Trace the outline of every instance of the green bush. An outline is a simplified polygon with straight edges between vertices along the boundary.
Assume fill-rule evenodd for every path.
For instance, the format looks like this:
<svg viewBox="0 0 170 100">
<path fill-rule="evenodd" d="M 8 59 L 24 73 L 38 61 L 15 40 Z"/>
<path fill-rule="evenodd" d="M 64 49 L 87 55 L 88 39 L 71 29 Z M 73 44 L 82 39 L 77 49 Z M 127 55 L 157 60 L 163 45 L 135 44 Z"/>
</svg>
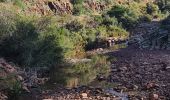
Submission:
<svg viewBox="0 0 170 100">
<path fill-rule="evenodd" d="M 157 0 L 157 4 L 159 8 L 162 12 L 168 12 L 166 11 L 170 12 L 170 1 L 168 0 Z"/>
<path fill-rule="evenodd" d="M 117 5 L 113 7 L 108 13 L 110 17 L 116 17 L 118 20 L 120 24 L 121 22 L 123 26 L 128 29 L 134 27 L 137 23 L 138 17 L 135 12 L 134 13 L 132 9 L 131 11 L 128 7 Z"/>
<path fill-rule="evenodd" d="M 140 22 L 151 22 L 152 20 L 152 16 L 147 14 L 147 15 L 143 16 L 142 15 L 139 19 Z"/>
<path fill-rule="evenodd" d="M 19 97 L 23 91 L 22 87 L 21 82 L 17 81 L 15 83 L 14 82 L 12 86 L 9 90 L 9 100 L 18 100 L 19 98 Z"/>
<path fill-rule="evenodd" d="M 12 4 L 15 5 L 23 9 L 26 7 L 26 6 L 23 1 L 24 0 L 0 0 L 0 2 L 10 3 L 14 3 Z"/>
<path fill-rule="evenodd" d="M 96 16 L 91 16 L 95 19 L 93 20 L 99 24 L 103 22 L 103 17 L 98 15 L 94 15 Z"/>
<path fill-rule="evenodd" d="M 73 6 L 73 14 L 76 15 L 80 15 L 84 13 L 85 11 L 85 9 L 82 4 L 76 4 L 74 5 Z"/>
<path fill-rule="evenodd" d="M 102 24 L 106 25 L 107 26 L 111 26 L 112 25 L 116 26 L 119 25 L 117 19 L 115 17 L 111 18 L 108 16 L 104 16 Z"/>
<path fill-rule="evenodd" d="M 163 20 L 161 25 L 162 27 L 170 32 L 170 28 L 169 30 L 170 24 L 170 16 L 167 17 L 167 18 Z"/>
<path fill-rule="evenodd" d="M 83 0 L 71 0 L 71 3 L 74 4 L 81 4 L 85 1 Z"/>
<path fill-rule="evenodd" d="M 0 2 L 6 2 L 6 0 L 0 0 Z"/>
<path fill-rule="evenodd" d="M 109 37 L 115 37 L 116 38 L 117 37 L 125 39 L 127 39 L 129 35 L 129 33 L 121 27 L 115 26 L 110 26 L 109 28 L 108 26 L 107 32 Z"/>
<path fill-rule="evenodd" d="M 147 6 L 147 13 L 151 15 L 153 15 L 157 14 L 159 10 L 158 6 L 154 4 L 148 3 Z"/>
<path fill-rule="evenodd" d="M 26 7 L 26 6 L 23 1 L 24 0 L 13 0 L 13 4 L 23 9 Z"/>
<path fill-rule="evenodd" d="M 71 31 L 76 32 L 80 31 L 83 27 L 83 25 L 79 22 L 75 20 L 73 21 L 72 21 L 69 23 L 65 25 L 66 29 L 70 30 Z"/>
<path fill-rule="evenodd" d="M 0 28 L 1 26 L 0 31 L 0 43 L 4 38 L 9 37 L 10 37 L 15 30 L 16 28 L 16 22 L 17 18 L 16 14 L 12 13 L 14 12 L 1 8 L 3 9 L 0 9 Z"/>
<path fill-rule="evenodd" d="M 117 5 L 115 6 L 108 12 L 109 16 L 113 17 L 120 18 L 123 16 L 124 16 L 125 13 L 130 11 L 125 7 L 120 5 Z"/>
<path fill-rule="evenodd" d="M 2 57 L 6 57 L 11 59 L 12 60 L 16 63 L 23 66 L 38 67 L 51 66 L 56 64 L 57 63 L 61 62 L 62 59 L 69 56 L 68 54 L 70 54 L 68 52 L 72 51 L 74 47 L 73 48 L 74 44 L 71 41 L 69 36 L 69 32 L 67 30 L 60 28 L 55 27 L 50 19 L 51 18 L 43 18 L 39 20 L 30 18 L 25 18 L 25 15 L 24 17 L 20 17 L 20 19 L 13 19 L 10 22 L 14 22 L 14 25 L 10 23 L 7 24 L 9 28 L 1 28 L 1 33 L 5 34 L 9 34 L 10 31 L 10 36 L 4 36 L 3 34 L 3 38 L 1 39 L 0 54 Z M 3 22 L 1 24 L 0 22 L 0 26 L 5 27 L 6 27 L 6 22 L 1 21 Z M 0 16 L 2 17 L 1 19 L 4 17 L 7 18 L 11 18 L 4 15 L 5 16 Z M 45 23 L 44 24 L 44 25 L 40 23 L 41 22 Z"/>
</svg>

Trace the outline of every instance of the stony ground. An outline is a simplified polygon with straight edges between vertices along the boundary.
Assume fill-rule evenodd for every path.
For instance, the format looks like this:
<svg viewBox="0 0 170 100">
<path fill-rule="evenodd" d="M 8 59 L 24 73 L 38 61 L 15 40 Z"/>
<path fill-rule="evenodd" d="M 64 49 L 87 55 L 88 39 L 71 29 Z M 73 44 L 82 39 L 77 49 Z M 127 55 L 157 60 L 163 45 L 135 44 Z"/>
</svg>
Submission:
<svg viewBox="0 0 170 100">
<path fill-rule="evenodd" d="M 152 95 L 156 95 L 160 97 L 158 98 L 162 100 L 166 100 L 170 99 L 170 51 L 162 50 L 141 50 L 135 47 L 129 47 L 116 52 L 107 53 L 110 56 L 116 57 L 117 61 L 112 62 L 112 71 L 109 80 L 113 83 L 119 83 L 123 88 L 124 86 L 123 91 L 125 91 L 129 94 L 130 98 L 134 96 L 135 100 L 138 98 L 141 99 L 148 100 Z"/>
<path fill-rule="evenodd" d="M 105 91 L 104 89 L 91 87 L 86 86 L 82 86 L 80 87 L 79 87 L 71 89 L 58 89 L 54 92 L 55 91 L 46 91 L 43 93 L 42 94 L 40 97 L 42 98 L 40 99 L 49 99 L 49 98 L 53 100 L 122 100 L 121 97 L 115 96 L 117 95 L 113 95 L 110 93 Z"/>
<path fill-rule="evenodd" d="M 111 74 L 106 81 L 112 84 L 117 84 L 116 86 L 111 87 L 113 90 L 122 95 L 127 94 L 129 100 L 169 100 L 170 98 L 170 51 L 164 50 L 141 50 L 136 47 L 132 46 L 126 48 L 121 50 L 108 53 L 106 54 L 109 55 L 112 59 L 112 57 L 116 58 L 116 61 L 113 61 L 111 66 L 112 70 Z M 83 86 L 85 87 L 80 87 L 72 89 L 57 89 L 54 91 L 46 91 L 41 94 L 41 98 L 57 100 L 84 100 L 82 99 L 89 100 L 126 100 L 120 96 L 105 91 L 104 89 L 91 87 Z"/>
</svg>

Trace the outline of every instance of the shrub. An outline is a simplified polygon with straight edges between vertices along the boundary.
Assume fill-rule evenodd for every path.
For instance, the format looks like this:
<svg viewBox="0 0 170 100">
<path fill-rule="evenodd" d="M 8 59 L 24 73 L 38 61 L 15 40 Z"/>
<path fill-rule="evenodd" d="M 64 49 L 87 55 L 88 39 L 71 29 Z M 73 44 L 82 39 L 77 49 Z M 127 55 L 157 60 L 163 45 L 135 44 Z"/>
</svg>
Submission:
<svg viewBox="0 0 170 100">
<path fill-rule="evenodd" d="M 112 0 L 102 0 L 107 4 L 113 4 L 117 1 Z"/>
<path fill-rule="evenodd" d="M 23 9 L 26 7 L 26 6 L 23 1 L 24 0 L 13 0 L 13 4 Z"/>
<path fill-rule="evenodd" d="M 11 11 L 1 8 L 0 11 L 0 28 L 1 26 L 0 31 L 0 43 L 4 38 L 9 37 L 10 37 L 15 30 L 16 29 L 16 25 L 17 15 L 15 14 Z"/>
<path fill-rule="evenodd" d="M 73 21 L 69 22 L 71 23 L 66 24 L 65 28 L 66 26 L 66 30 L 67 29 L 71 31 L 76 32 L 80 31 L 83 27 L 83 25 L 79 22 L 75 20 Z"/>
<path fill-rule="evenodd" d="M 72 6 L 74 7 L 73 10 L 73 14 L 76 15 L 80 15 L 84 13 L 85 11 L 84 7 L 82 6 L 84 5 L 78 4 Z"/>
<path fill-rule="evenodd" d="M 64 58 L 69 56 L 68 52 L 72 51 L 73 47 L 74 46 L 69 37 L 69 34 L 67 30 L 60 28 L 56 28 L 51 21 L 44 18 L 39 20 L 44 20 L 45 24 L 40 27 L 41 26 L 35 26 L 40 24 L 36 24 L 42 21 L 35 21 L 34 19 L 21 17 L 17 20 L 13 20 L 10 22 L 15 22 L 15 28 L 12 28 L 13 30 L 11 31 L 11 27 L 9 28 L 1 29 L 1 32 L 6 33 L 10 32 L 11 36 L 7 36 L 1 40 L 1 45 L 0 49 L 1 53 L 0 54 L 1 56 L 9 58 L 16 63 L 23 66 L 31 66 L 36 67 L 47 66 L 52 66 L 60 62 Z M 6 24 L 2 23 L 0 25 L 1 26 L 5 27 Z M 7 17 L 5 18 L 9 18 L 11 17 Z M 2 16 L 5 17 L 5 16 L 6 15 Z"/>
<path fill-rule="evenodd" d="M 140 22 L 151 22 L 152 20 L 152 16 L 150 15 L 144 15 L 146 16 L 141 16 L 139 19 Z"/>
<path fill-rule="evenodd" d="M 147 6 L 147 13 L 151 15 L 153 15 L 157 14 L 159 10 L 158 6 L 154 4 L 148 3 Z"/>
<path fill-rule="evenodd" d="M 107 31 L 109 37 L 117 37 L 125 39 L 128 38 L 129 34 L 127 31 L 120 27 L 116 26 L 110 26 Z"/>
<path fill-rule="evenodd" d="M 71 3 L 74 4 L 82 4 L 84 0 L 71 0 Z"/>
<path fill-rule="evenodd" d="M 169 13 L 170 9 L 170 1 L 168 0 L 157 0 L 157 4 L 159 8 L 162 12 L 164 12 L 168 11 Z"/>
<path fill-rule="evenodd" d="M 170 28 L 169 30 L 170 24 L 170 16 L 167 17 L 167 18 L 163 20 L 161 25 L 163 25 L 161 26 L 170 32 Z"/>
<path fill-rule="evenodd" d="M 94 16 L 93 17 L 95 22 L 97 22 L 99 24 L 103 22 L 103 17 L 98 15 Z"/>
<path fill-rule="evenodd" d="M 138 19 L 135 15 L 134 18 L 132 14 L 132 16 L 127 14 L 126 14 L 122 17 L 121 21 L 123 26 L 128 29 L 135 27 L 138 22 L 138 20 L 136 19 Z"/>
<path fill-rule="evenodd" d="M 138 17 L 135 13 L 136 12 L 134 12 L 127 7 L 118 5 L 115 6 L 108 12 L 109 16 L 114 17 L 116 17 L 118 20 L 120 24 L 121 22 L 123 26 L 128 29 L 134 27 L 136 25 Z"/>
<path fill-rule="evenodd" d="M 18 100 L 19 98 L 19 97 L 23 91 L 22 87 L 21 82 L 17 81 L 15 83 L 14 82 L 12 86 L 9 90 L 9 100 Z"/>
<path fill-rule="evenodd" d="M 102 24 L 106 25 L 107 26 L 111 26 L 112 25 L 117 26 L 118 24 L 118 22 L 116 18 L 115 17 L 111 18 L 108 16 L 104 16 Z"/>
<path fill-rule="evenodd" d="M 23 9 L 26 7 L 26 6 L 23 1 L 24 0 L 0 0 L 0 2 L 8 2 L 12 3 L 17 6 Z"/>
<path fill-rule="evenodd" d="M 60 53 L 61 55 L 62 49 L 56 46 L 58 45 L 55 42 L 56 36 L 52 35 L 41 37 L 39 33 L 37 33 L 35 28 L 32 24 L 32 22 L 19 22 L 21 23 L 17 23 L 17 29 L 13 34 L 13 36 L 6 39 L 2 44 L 3 44 L 1 49 L 2 53 L 3 56 L 13 58 L 15 55 L 15 57 L 13 60 L 17 63 L 24 66 L 45 66 L 49 66 L 55 62 L 54 60 L 58 58 L 60 58 Z M 55 53 L 56 51 L 56 55 Z"/>
<path fill-rule="evenodd" d="M 120 18 L 126 13 L 124 12 L 128 12 L 128 8 L 127 10 L 126 7 L 118 5 L 115 6 L 108 12 L 109 16 L 113 17 Z"/>
<path fill-rule="evenodd" d="M 0 2 L 6 2 L 6 0 L 0 0 Z"/>
</svg>

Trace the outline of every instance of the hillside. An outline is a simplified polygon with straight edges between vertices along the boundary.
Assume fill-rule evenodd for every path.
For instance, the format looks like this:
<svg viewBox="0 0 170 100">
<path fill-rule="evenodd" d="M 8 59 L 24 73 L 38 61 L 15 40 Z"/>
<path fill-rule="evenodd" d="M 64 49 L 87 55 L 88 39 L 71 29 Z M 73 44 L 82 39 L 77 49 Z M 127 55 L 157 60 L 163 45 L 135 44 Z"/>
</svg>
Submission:
<svg viewBox="0 0 170 100">
<path fill-rule="evenodd" d="M 169 37 L 170 15 L 170 1 L 166 0 L 84 0 L 0 0 L 0 87 L 0 100 L 85 100 L 157 100 L 170 100 L 169 57 L 170 41 Z"/>
</svg>

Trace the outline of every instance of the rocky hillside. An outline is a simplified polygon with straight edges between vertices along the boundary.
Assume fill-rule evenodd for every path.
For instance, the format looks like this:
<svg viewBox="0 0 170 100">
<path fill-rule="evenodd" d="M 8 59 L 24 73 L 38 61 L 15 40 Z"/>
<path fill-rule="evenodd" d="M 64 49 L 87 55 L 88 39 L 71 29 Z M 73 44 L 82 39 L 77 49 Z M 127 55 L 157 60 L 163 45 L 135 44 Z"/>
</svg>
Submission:
<svg viewBox="0 0 170 100">
<path fill-rule="evenodd" d="M 19 100 L 38 100 L 47 99 L 62 100 L 79 99 L 110 100 L 114 99 L 123 100 L 156 100 L 160 99 L 164 100 L 169 99 L 169 72 L 169 46 L 169 26 L 170 24 L 167 9 L 163 9 L 164 5 L 160 5 L 150 0 L 11 0 L 0 0 L 0 99 Z"/>
<path fill-rule="evenodd" d="M 124 4 L 129 3 L 132 1 L 122 0 L 118 0 L 114 1 L 110 0 L 105 0 L 101 1 L 95 0 L 86 0 L 82 1 L 82 5 L 77 3 L 73 0 L 32 0 L 22 0 L 24 1 L 19 1 L 12 3 L 15 5 L 19 6 L 19 12 L 23 12 L 28 15 L 32 14 L 41 15 L 57 14 L 58 15 L 69 14 L 73 14 L 75 9 L 76 10 L 80 8 L 79 7 L 80 5 L 84 7 L 84 9 L 85 9 L 91 12 L 99 13 L 108 9 L 110 9 L 111 6 L 115 4 Z M 153 2 L 153 0 L 144 0 L 143 3 Z M 82 0 L 78 0 L 80 1 Z"/>
</svg>

